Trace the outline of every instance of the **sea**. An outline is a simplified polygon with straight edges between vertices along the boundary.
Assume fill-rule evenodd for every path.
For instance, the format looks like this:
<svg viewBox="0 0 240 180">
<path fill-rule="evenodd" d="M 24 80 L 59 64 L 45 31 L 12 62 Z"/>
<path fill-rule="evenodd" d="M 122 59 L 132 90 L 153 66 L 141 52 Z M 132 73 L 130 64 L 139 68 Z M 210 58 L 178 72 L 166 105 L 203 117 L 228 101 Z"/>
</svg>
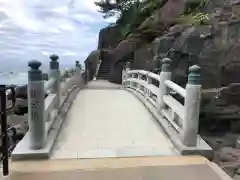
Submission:
<svg viewBox="0 0 240 180">
<path fill-rule="evenodd" d="M 7 72 L 1 71 L 0 72 L 0 85 L 14 85 L 18 86 L 25 85 L 28 83 L 28 70 L 24 71 L 20 71 L 22 72 L 14 71 L 10 72 L 6 71 Z M 60 71 L 63 72 L 68 69 L 72 68 L 74 66 L 72 65 L 67 65 L 60 67 Z M 44 68 L 46 69 L 42 69 L 42 72 L 45 73 L 49 73 L 48 67 Z"/>
<path fill-rule="evenodd" d="M 26 73 L 9 72 L 1 72 L 0 75 L 0 85 L 16 85 L 18 86 L 27 84 L 28 80 L 28 74 Z"/>
</svg>

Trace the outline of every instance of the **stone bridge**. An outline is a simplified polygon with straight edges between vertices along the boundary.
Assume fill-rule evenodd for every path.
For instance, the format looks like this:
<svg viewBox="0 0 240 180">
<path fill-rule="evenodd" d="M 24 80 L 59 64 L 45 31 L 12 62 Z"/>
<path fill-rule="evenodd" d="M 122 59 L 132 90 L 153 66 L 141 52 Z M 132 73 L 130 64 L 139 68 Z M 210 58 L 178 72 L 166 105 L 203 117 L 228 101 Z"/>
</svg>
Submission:
<svg viewBox="0 0 240 180">
<path fill-rule="evenodd" d="M 41 63 L 37 61 L 29 61 L 28 104 L 28 117 L 29 131 L 17 145 L 12 154 L 11 158 L 9 179 L 23 180 L 34 179 L 56 179 L 60 180 L 65 179 L 73 180 L 81 178 L 88 179 L 142 179 L 179 179 L 192 180 L 204 179 L 208 180 L 231 179 L 215 164 L 206 159 L 212 157 L 212 149 L 198 134 L 199 111 L 201 98 L 200 67 L 194 66 L 189 68 L 188 84 L 184 88 L 171 81 L 171 63 L 170 59 L 164 59 L 161 72 L 156 74 L 142 70 L 131 70 L 128 63 L 123 70 L 122 77 L 122 85 L 113 84 L 105 80 L 98 80 L 97 75 L 100 65 L 96 69 L 96 78 L 91 81 L 84 81 L 80 64 L 77 61 L 75 74 L 61 83 L 61 75 L 57 56 L 52 56 L 50 64 L 50 79 L 46 82 L 42 81 Z M 51 94 L 44 100 L 44 92 L 50 90 Z"/>
</svg>

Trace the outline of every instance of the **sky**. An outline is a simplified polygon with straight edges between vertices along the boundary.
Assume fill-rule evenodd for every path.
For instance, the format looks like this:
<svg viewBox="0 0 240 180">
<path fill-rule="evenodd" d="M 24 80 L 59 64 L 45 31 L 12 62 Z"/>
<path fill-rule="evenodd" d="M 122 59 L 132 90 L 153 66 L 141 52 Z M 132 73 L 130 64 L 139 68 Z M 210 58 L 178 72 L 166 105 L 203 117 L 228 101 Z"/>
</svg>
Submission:
<svg viewBox="0 0 240 180">
<path fill-rule="evenodd" d="M 91 51 L 97 49 L 98 35 L 100 29 L 107 26 L 110 22 L 114 22 L 114 19 L 103 19 L 102 14 L 98 12 L 98 7 L 96 7 L 93 0 L 0 0 L 0 71 L 28 71 L 27 61 L 34 59 L 40 60 L 43 64 L 42 68 L 48 68 L 49 57 L 52 53 L 59 55 L 61 67 L 68 67 L 74 65 L 75 60 L 79 60 L 82 64 Z"/>
</svg>

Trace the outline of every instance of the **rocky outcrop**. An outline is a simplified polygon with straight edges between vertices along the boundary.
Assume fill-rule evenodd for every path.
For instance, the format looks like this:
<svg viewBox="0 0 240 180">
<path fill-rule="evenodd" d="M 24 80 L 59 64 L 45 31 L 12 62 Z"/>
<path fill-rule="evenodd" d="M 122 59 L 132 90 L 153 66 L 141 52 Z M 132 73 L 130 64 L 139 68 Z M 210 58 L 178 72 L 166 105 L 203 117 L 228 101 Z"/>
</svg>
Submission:
<svg viewBox="0 0 240 180">
<path fill-rule="evenodd" d="M 201 76 L 203 89 L 218 89 L 213 93 L 204 93 L 203 106 L 213 103 L 215 96 L 221 91 L 221 96 L 214 101 L 213 109 L 209 110 L 212 113 L 210 117 L 219 117 L 217 114 L 221 112 L 222 119 L 234 119 L 239 116 L 232 114 L 240 112 L 238 106 L 240 101 L 238 93 L 231 85 L 233 83 L 240 83 L 240 53 L 240 15 L 239 11 L 240 7 L 240 0 L 215 0 L 209 1 L 207 5 L 202 11 L 209 13 L 209 20 L 204 21 L 197 25 L 179 24 L 173 26 L 172 24 L 176 22 L 176 18 L 183 12 L 186 1 L 178 0 L 169 0 L 161 9 L 156 11 L 152 16 L 148 18 L 133 32 L 129 34 L 127 38 L 120 42 L 116 48 L 110 48 L 104 52 L 104 56 L 101 56 L 103 60 L 107 59 L 113 62 L 110 67 L 109 80 L 115 83 L 121 83 L 122 74 L 122 69 L 126 61 L 131 61 L 131 69 L 145 69 L 152 72 L 157 68 L 161 68 L 161 59 L 165 57 L 172 59 L 172 79 L 181 86 L 185 86 L 187 79 L 189 66 L 196 64 L 202 68 Z M 154 27 L 157 33 L 157 38 L 153 38 L 156 34 L 147 32 L 147 27 Z M 228 93 L 224 95 L 225 92 L 221 90 L 221 87 L 228 87 Z M 109 45 L 102 45 L 103 48 Z"/>
<path fill-rule="evenodd" d="M 104 68 L 109 69 L 112 65 L 112 56 L 110 56 L 109 50 L 115 48 L 122 39 L 122 36 L 118 27 L 119 26 L 108 26 L 110 27 L 103 28 L 99 33 L 98 50 L 92 51 L 85 61 L 85 68 L 86 66 L 89 72 L 90 80 L 92 79 L 96 72 L 96 68 L 99 61 L 100 60 L 104 61 L 103 64 Z M 119 74 L 115 73 L 113 74 L 117 75 Z"/>
<path fill-rule="evenodd" d="M 137 55 L 145 52 L 144 48 L 138 48 L 144 44 L 149 44 L 149 39 L 146 40 L 144 37 L 149 37 L 149 35 L 144 36 L 143 26 L 149 24 L 150 18 L 157 30 L 160 35 L 165 34 L 164 36 L 160 36 L 152 42 L 157 46 L 153 49 L 158 49 L 153 54 L 157 54 L 161 57 L 168 56 L 174 59 L 173 67 L 179 65 L 186 67 L 193 63 L 202 65 L 203 73 L 203 79 L 208 79 L 208 81 L 203 80 L 204 82 L 204 87 L 220 87 L 224 84 L 226 84 L 226 76 L 222 77 L 222 81 L 220 83 L 218 80 L 223 71 L 230 75 L 229 68 L 225 69 L 222 63 L 220 65 L 221 59 L 226 61 L 226 54 L 230 51 L 228 47 L 231 47 L 237 42 L 234 40 L 239 39 L 238 27 L 239 29 L 239 1 L 229 0 L 227 1 L 213 1 L 208 3 L 208 5 L 204 11 L 211 13 L 210 18 L 212 18 L 210 22 L 203 22 L 206 23 L 198 26 L 190 27 L 186 25 L 177 25 L 168 29 L 169 26 L 179 14 L 177 13 L 181 13 L 179 9 L 173 15 L 169 15 L 177 5 L 181 7 L 181 1 L 170 1 L 160 10 L 151 17 L 146 20 L 136 31 L 131 34 L 114 49 L 109 51 L 112 60 L 116 62 L 121 61 L 135 52 L 135 57 L 143 57 Z M 144 60 L 134 58 L 132 68 L 144 67 L 144 69 L 154 69 L 154 66 L 160 64 L 154 61 L 154 56 L 149 59 L 149 56 Z M 115 77 L 121 78 L 121 76 L 116 76 L 115 73 L 121 73 L 121 68 L 117 67 L 118 62 L 112 66 L 110 80 L 113 82 L 121 82 L 121 80 Z M 180 69 L 178 67 L 175 77 L 184 84 L 187 73 L 187 69 Z M 219 71 L 212 71 L 211 69 L 217 66 Z M 148 65 L 150 61 L 152 65 Z M 159 25 L 155 24 L 156 21 Z M 178 63 L 174 60 L 177 59 Z"/>
<path fill-rule="evenodd" d="M 127 59 L 127 57 L 130 57 L 132 53 L 146 44 L 152 42 L 157 35 L 163 35 L 165 31 L 166 30 L 170 27 L 177 17 L 184 12 L 185 1 L 183 0 L 169 0 L 162 8 L 154 12 L 154 14 L 146 19 L 135 31 L 128 35 L 126 39 L 120 42 L 116 48 L 109 50 L 109 54 L 113 63 L 110 70 L 109 78 L 110 82 L 121 83 L 121 77 L 122 67 L 123 67 L 121 62 Z M 149 31 L 148 32 L 149 27 L 153 27 L 153 30 Z"/>
<path fill-rule="evenodd" d="M 154 43 L 150 43 L 152 44 L 147 44 L 145 45 L 141 48 L 135 51 L 134 55 L 134 59 L 132 63 L 132 65 L 131 63 L 133 69 L 147 69 L 147 70 L 151 69 L 152 66 L 151 65 L 153 60 L 154 54 Z"/>
<path fill-rule="evenodd" d="M 98 50 L 103 49 L 113 48 L 116 47 L 121 40 L 121 36 L 118 26 L 111 26 L 104 28 L 100 30 L 99 34 L 98 49 Z"/>
<path fill-rule="evenodd" d="M 148 54 L 144 47 L 136 51 L 134 60 L 132 64 L 132 68 L 143 68 L 149 70 L 151 70 L 162 62 L 156 62 L 164 57 L 168 57 L 172 59 L 173 75 L 173 80 L 181 85 L 185 85 L 188 72 L 188 67 L 195 63 L 202 67 L 202 82 L 203 88 L 217 88 L 228 85 L 231 83 L 236 83 L 240 81 L 239 77 L 239 53 L 240 25 L 239 13 L 236 13 L 236 9 L 240 7 L 237 0 L 233 6 L 233 1 L 228 1 L 228 4 L 225 2 L 222 8 L 218 8 L 213 12 L 212 16 L 216 16 L 211 21 L 206 24 L 196 25 L 197 26 L 181 25 L 176 25 L 170 28 L 164 36 L 160 36 L 153 41 L 153 46 L 154 52 L 150 53 L 152 57 L 148 55 L 145 59 L 141 58 L 143 53 Z M 154 57 L 158 54 L 158 58 Z M 217 4 L 216 6 L 221 4 Z"/>
<path fill-rule="evenodd" d="M 112 51 L 113 60 L 116 62 L 120 60 L 125 56 L 133 52 L 144 44 L 145 44 L 152 41 L 156 35 L 151 31 L 152 32 L 145 31 L 150 27 L 155 27 L 156 32 L 158 35 L 162 35 L 167 28 L 174 22 L 175 18 L 179 17 L 179 15 L 183 13 L 184 9 L 185 1 L 183 0 L 169 0 L 163 7 L 155 12 L 152 16 L 148 18 L 133 32 L 124 40 L 120 42 L 118 46 Z"/>
<path fill-rule="evenodd" d="M 24 99 L 24 100 L 28 99 L 27 90 L 27 85 L 22 85 L 24 86 L 17 86 L 15 89 L 15 93 L 16 97 L 14 98 Z M 12 95 L 10 92 L 7 96 L 7 100 L 11 100 L 12 99 Z M 45 99 L 47 96 L 47 92 L 45 95 Z"/>
<path fill-rule="evenodd" d="M 99 50 L 94 50 L 96 51 L 92 51 L 85 61 L 84 64 L 85 62 L 85 66 L 88 70 L 89 74 L 89 78 L 90 80 L 93 79 L 94 76 L 96 72 L 97 65 L 99 62 L 101 55 L 101 51 Z"/>
<path fill-rule="evenodd" d="M 27 99 L 28 98 L 27 91 L 27 85 L 23 85 L 25 86 L 18 86 L 15 91 L 16 91 L 16 98 Z"/>
<path fill-rule="evenodd" d="M 185 0 L 169 0 L 163 7 L 155 12 L 152 16 L 148 18 L 133 32 L 128 35 L 125 39 L 121 41 L 121 34 L 117 31 L 117 27 L 111 27 L 105 28 L 100 31 L 99 39 L 99 43 L 98 47 L 104 48 L 104 58 L 102 58 L 103 61 L 107 60 L 113 62 L 108 63 L 110 67 L 109 78 L 110 81 L 116 83 L 121 83 L 121 74 L 123 66 L 123 62 L 130 57 L 135 50 L 143 46 L 144 44 L 149 43 L 158 35 L 164 34 L 164 31 L 169 28 L 174 21 L 176 17 L 178 17 L 184 10 Z M 93 74 L 94 65 L 88 63 L 89 71 Z M 146 30 L 150 27 L 154 27 L 155 28 L 151 31 Z M 115 37 L 113 38 L 110 41 L 110 37 Z M 112 32 L 109 35 L 108 32 Z"/>
</svg>

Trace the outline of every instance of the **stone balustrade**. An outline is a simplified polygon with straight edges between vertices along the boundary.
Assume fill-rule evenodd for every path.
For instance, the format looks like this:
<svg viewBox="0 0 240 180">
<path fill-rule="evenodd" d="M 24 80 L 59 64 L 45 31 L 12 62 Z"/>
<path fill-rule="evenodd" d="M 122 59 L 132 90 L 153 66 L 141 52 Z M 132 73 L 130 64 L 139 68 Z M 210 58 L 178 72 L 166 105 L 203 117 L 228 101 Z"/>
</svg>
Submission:
<svg viewBox="0 0 240 180">
<path fill-rule="evenodd" d="M 61 74 L 59 68 L 58 56 L 52 55 L 50 58 L 50 77 L 48 81 L 43 81 L 42 71 L 40 70 L 41 62 L 34 60 L 29 62 L 28 65 L 31 68 L 28 72 L 28 110 L 29 138 L 28 137 L 29 142 L 28 144 L 30 149 L 36 150 L 44 148 L 47 142 L 47 137 L 53 123 L 58 114 L 64 100 L 63 96 L 64 97 L 74 85 L 79 85 L 82 83 L 81 74 L 81 66 L 77 60 L 75 74 L 71 77 L 67 79 L 61 85 Z M 47 91 L 50 91 L 50 93 L 45 100 L 44 95 Z"/>
<path fill-rule="evenodd" d="M 191 147 L 195 147 L 197 144 L 199 118 L 199 114 L 201 95 L 200 72 L 200 67 L 195 65 L 189 68 L 188 82 L 185 88 L 182 87 L 171 81 L 171 59 L 165 58 L 162 65 L 161 71 L 159 75 L 154 73 L 142 70 L 130 70 L 128 62 L 123 70 L 122 77 L 123 87 L 129 89 L 133 89 L 139 93 L 156 108 L 159 114 L 167 119 L 170 124 L 174 127 L 178 134 L 179 138 L 184 146 Z M 177 99 L 172 96 L 177 94 L 184 98 L 184 104 L 181 104 Z M 157 84 L 152 82 L 157 82 Z"/>
</svg>

